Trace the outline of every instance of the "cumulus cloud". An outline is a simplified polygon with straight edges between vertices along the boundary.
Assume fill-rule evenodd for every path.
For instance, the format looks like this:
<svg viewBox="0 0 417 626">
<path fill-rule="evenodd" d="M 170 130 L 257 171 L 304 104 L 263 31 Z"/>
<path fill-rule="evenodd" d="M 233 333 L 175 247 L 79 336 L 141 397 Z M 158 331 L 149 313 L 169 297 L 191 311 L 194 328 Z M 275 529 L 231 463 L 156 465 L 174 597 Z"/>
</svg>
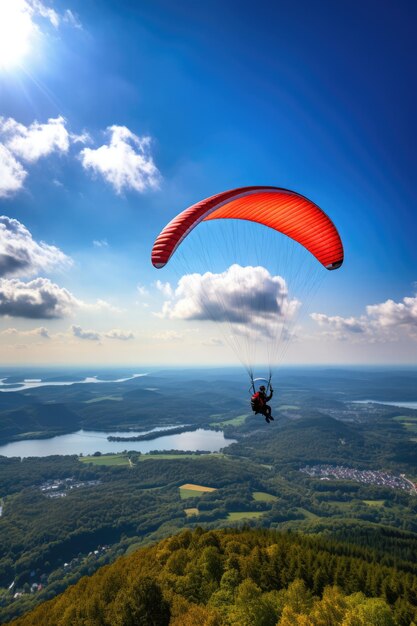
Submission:
<svg viewBox="0 0 417 626">
<path fill-rule="evenodd" d="M 0 315 L 14 317 L 20 317 L 32 319 L 48 319 L 61 318 L 71 314 L 74 309 L 82 304 L 67 290 L 62 288 L 45 278 L 38 278 L 25 283 L 16 279 L 0 279 Z"/>
<path fill-rule="evenodd" d="M 83 340 L 98 341 L 100 340 L 100 335 L 98 332 L 91 330 L 84 330 L 78 325 L 72 325 L 70 329 L 73 335 L 74 336 L 78 338 Z"/>
<path fill-rule="evenodd" d="M 417 296 L 412 297 L 405 297 L 402 301 L 397 303 L 391 299 L 379 304 L 367 306 L 366 311 L 368 316 L 376 323 L 383 328 L 395 327 L 399 326 L 412 327 L 417 328 Z"/>
<path fill-rule="evenodd" d="M 23 187 L 24 181 L 27 175 L 27 173 L 21 163 L 17 161 L 9 149 L 4 145 L 0 143 L 0 197 L 8 197 Z"/>
<path fill-rule="evenodd" d="M 340 316 L 328 316 L 324 314 L 312 313 L 311 318 L 324 328 L 330 329 L 339 333 L 354 333 L 361 334 L 367 332 L 367 320 L 363 318 L 356 318 L 354 317 L 344 318 Z"/>
<path fill-rule="evenodd" d="M 66 121 L 61 115 L 57 118 L 51 118 L 44 124 L 34 121 L 31 125 L 27 126 L 18 122 L 12 118 L 0 118 L 0 134 L 7 149 L 19 158 L 29 162 L 34 162 L 55 152 L 60 153 L 66 153 L 70 145 L 70 136 L 66 126 Z"/>
<path fill-rule="evenodd" d="M 160 173 L 154 162 L 150 152 L 150 145 L 151 141 L 149 137 L 140 137 L 136 135 L 126 127 L 114 125 L 107 128 L 110 138 L 109 143 L 103 145 L 96 149 L 85 148 L 81 151 L 80 156 L 83 167 L 87 170 L 91 170 L 94 174 L 101 175 L 115 190 L 119 194 L 126 190 L 133 190 L 139 192 L 143 192 L 148 189 L 157 187 L 160 179 Z"/>
<path fill-rule="evenodd" d="M 155 283 L 156 288 L 166 297 L 168 298 L 172 298 L 174 294 L 174 290 L 169 282 L 163 283 L 162 281 L 158 280 Z"/>
<path fill-rule="evenodd" d="M 321 313 L 315 313 L 311 314 L 312 319 L 330 335 L 339 340 L 344 340 L 356 336 L 356 340 L 379 341 L 392 341 L 404 335 L 417 340 L 417 296 L 405 297 L 400 303 L 388 298 L 385 302 L 366 306 L 366 313 L 358 317 L 327 316 Z"/>
<path fill-rule="evenodd" d="M 26 336 L 24 337 L 31 336 L 39 336 L 46 339 L 50 339 L 50 337 L 48 329 L 44 327 L 39 327 L 31 330 L 25 331 L 19 331 L 15 328 L 10 328 L 3 330 L 0 334 L 4 336 Z"/>
<path fill-rule="evenodd" d="M 34 240 L 29 230 L 19 221 L 5 216 L 0 216 L 0 278 L 15 276 L 32 276 L 40 271 L 69 267 L 73 261 L 58 248 L 47 244 L 43 242 L 38 242 Z"/>
<path fill-rule="evenodd" d="M 119 340 L 124 341 L 126 341 L 134 339 L 134 335 L 132 331 L 125 331 L 118 329 L 113 329 L 104 334 L 106 338 L 107 338 Z"/>
<path fill-rule="evenodd" d="M 286 282 L 281 276 L 273 276 L 263 267 L 242 266 L 235 264 L 224 272 L 219 274 L 208 272 L 202 275 L 196 273 L 183 276 L 179 281 L 172 299 L 164 303 L 162 311 L 158 316 L 173 319 L 196 320 L 208 320 L 232 324 L 234 331 L 244 334 L 248 325 L 259 333 L 271 336 L 277 333 L 277 326 L 282 326 L 283 322 L 293 317 L 299 306 L 298 301 L 289 299 Z"/>
</svg>

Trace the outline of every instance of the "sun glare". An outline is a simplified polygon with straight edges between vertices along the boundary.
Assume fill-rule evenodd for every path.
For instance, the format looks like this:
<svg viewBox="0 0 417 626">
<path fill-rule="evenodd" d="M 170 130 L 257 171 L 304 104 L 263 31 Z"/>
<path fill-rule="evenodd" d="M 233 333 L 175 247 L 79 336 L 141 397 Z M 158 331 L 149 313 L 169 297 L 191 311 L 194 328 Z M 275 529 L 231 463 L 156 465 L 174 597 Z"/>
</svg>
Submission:
<svg viewBox="0 0 417 626">
<path fill-rule="evenodd" d="M 32 41 L 36 31 L 36 25 L 33 23 L 29 5 L 25 2 L 21 0 L 0 0 L 0 69 L 8 69 L 21 63 L 30 50 Z"/>
</svg>

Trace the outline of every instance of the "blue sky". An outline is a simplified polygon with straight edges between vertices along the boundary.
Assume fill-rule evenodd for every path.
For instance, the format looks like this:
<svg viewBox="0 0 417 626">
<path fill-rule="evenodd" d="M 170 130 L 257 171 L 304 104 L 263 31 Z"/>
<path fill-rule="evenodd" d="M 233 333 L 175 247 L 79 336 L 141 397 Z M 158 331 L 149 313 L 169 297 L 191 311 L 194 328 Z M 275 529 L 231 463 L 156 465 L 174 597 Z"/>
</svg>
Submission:
<svg viewBox="0 0 417 626">
<path fill-rule="evenodd" d="M 11 19 L 17 40 L 21 23 L 12 12 L 17 9 L 33 25 L 27 52 L 15 59 L 0 47 L 0 143 L 0 214 L 19 221 L 27 234 L 0 244 L 21 257 L 30 247 L 28 264 L 18 270 L 2 269 L 0 336 L 5 363 L 86 362 L 175 363 L 181 343 L 183 363 L 233 361 L 233 355 L 218 340 L 217 327 L 172 314 L 183 295 L 172 293 L 179 274 L 154 270 L 148 259 L 155 236 L 176 213 L 204 197 L 228 188 L 256 184 L 275 185 L 293 189 L 312 199 L 330 215 L 340 231 L 345 247 L 345 265 L 327 277 L 312 304 L 313 317 L 306 317 L 288 356 L 290 362 L 385 363 L 415 363 L 417 328 L 417 276 L 415 154 L 417 88 L 414 62 L 417 7 L 414 1 L 389 2 L 256 2 L 106 2 L 6 0 L 4 18 Z M 40 284 L 27 284 L 41 278 L 49 281 L 58 300 L 67 289 L 66 304 L 42 314 L 29 305 L 40 296 Z M 168 297 L 171 313 L 157 317 Z M 98 150 L 111 142 L 118 148 L 112 153 Z M 170 290 L 154 287 L 156 281 L 170 282 Z M 55 247 L 54 252 L 37 249 L 41 242 Z M 24 291 L 29 307 L 16 306 Z M 12 228 L 5 221 L 3 235 Z"/>
</svg>

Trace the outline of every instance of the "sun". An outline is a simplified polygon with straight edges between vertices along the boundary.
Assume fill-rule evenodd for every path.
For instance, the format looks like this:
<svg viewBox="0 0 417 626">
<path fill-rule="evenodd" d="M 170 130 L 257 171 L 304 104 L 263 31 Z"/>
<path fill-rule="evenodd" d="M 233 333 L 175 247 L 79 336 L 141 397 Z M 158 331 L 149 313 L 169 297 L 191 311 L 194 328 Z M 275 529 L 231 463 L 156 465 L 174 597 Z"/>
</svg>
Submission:
<svg viewBox="0 0 417 626">
<path fill-rule="evenodd" d="M 28 3 L 23 0 L 0 0 L 0 69 L 6 70 L 21 64 L 24 58 L 30 51 L 33 39 L 36 33 L 36 26 L 32 20 L 32 10 Z"/>
</svg>

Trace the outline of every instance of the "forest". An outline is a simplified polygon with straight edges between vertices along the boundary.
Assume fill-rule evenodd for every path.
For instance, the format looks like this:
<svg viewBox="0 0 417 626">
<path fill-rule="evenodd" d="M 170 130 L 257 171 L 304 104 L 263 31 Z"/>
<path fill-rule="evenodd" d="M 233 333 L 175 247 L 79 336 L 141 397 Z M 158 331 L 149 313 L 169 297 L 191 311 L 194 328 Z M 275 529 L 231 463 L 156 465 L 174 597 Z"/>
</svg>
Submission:
<svg viewBox="0 0 417 626">
<path fill-rule="evenodd" d="M 194 383 L 195 394 L 199 397 L 201 414 L 195 412 L 194 423 L 220 429 L 237 441 L 218 454 L 175 450 L 142 454 L 134 450 L 135 442 L 127 442 L 125 453 L 84 456 L 61 456 L 21 458 L 0 457 L 0 623 L 4 623 L 50 599 L 118 557 L 187 529 L 231 528 L 245 524 L 251 527 L 303 533 L 373 550 L 380 564 L 395 568 L 399 562 L 414 576 L 417 547 L 417 497 L 411 487 L 417 476 L 415 445 L 416 411 L 380 404 L 356 404 L 350 401 L 352 391 L 345 389 L 346 399 L 341 401 L 341 389 L 354 384 L 356 375 L 331 377 L 295 374 L 272 402 L 277 421 L 271 427 L 242 410 L 241 382 L 232 375 L 227 381 L 230 395 L 222 400 L 224 406 L 215 413 L 213 394 L 219 383 L 214 379 Z M 115 431 L 120 427 L 124 402 L 101 398 L 97 385 L 80 385 L 83 389 L 48 387 L 36 391 L 39 400 L 50 402 L 72 396 L 71 411 L 84 393 L 84 409 L 101 421 L 102 406 L 117 407 L 112 424 Z M 322 479 L 303 470 L 314 466 L 344 468 L 380 475 L 406 476 L 411 486 L 400 490 L 397 485 L 359 482 L 348 476 Z M 178 404 L 187 387 L 185 376 L 163 375 L 163 396 L 176 395 Z M 145 409 L 139 400 L 145 383 L 140 379 L 129 383 L 122 393 L 134 396 L 138 413 Z M 144 429 L 152 423 L 149 414 L 147 419 L 126 417 L 122 424 Z M 164 424 L 182 423 L 174 409 L 164 416 Z M 18 402 L 13 393 L 0 395 L 4 403 Z M 182 487 L 190 483 L 203 486 L 202 490 L 187 490 Z M 368 384 L 375 385 L 375 376 L 370 374 Z M 78 488 L 64 488 L 77 483 Z"/>
<path fill-rule="evenodd" d="M 338 626 L 408 626 L 417 616 L 417 575 L 402 563 L 386 565 L 379 562 L 377 554 L 370 548 L 360 548 L 318 537 L 302 536 L 296 533 L 244 529 L 240 530 L 206 531 L 198 527 L 192 532 L 188 530 L 136 552 L 100 570 L 90 578 L 84 578 L 56 599 L 42 605 L 27 615 L 12 622 L 16 626 L 194 626 Z"/>
</svg>

